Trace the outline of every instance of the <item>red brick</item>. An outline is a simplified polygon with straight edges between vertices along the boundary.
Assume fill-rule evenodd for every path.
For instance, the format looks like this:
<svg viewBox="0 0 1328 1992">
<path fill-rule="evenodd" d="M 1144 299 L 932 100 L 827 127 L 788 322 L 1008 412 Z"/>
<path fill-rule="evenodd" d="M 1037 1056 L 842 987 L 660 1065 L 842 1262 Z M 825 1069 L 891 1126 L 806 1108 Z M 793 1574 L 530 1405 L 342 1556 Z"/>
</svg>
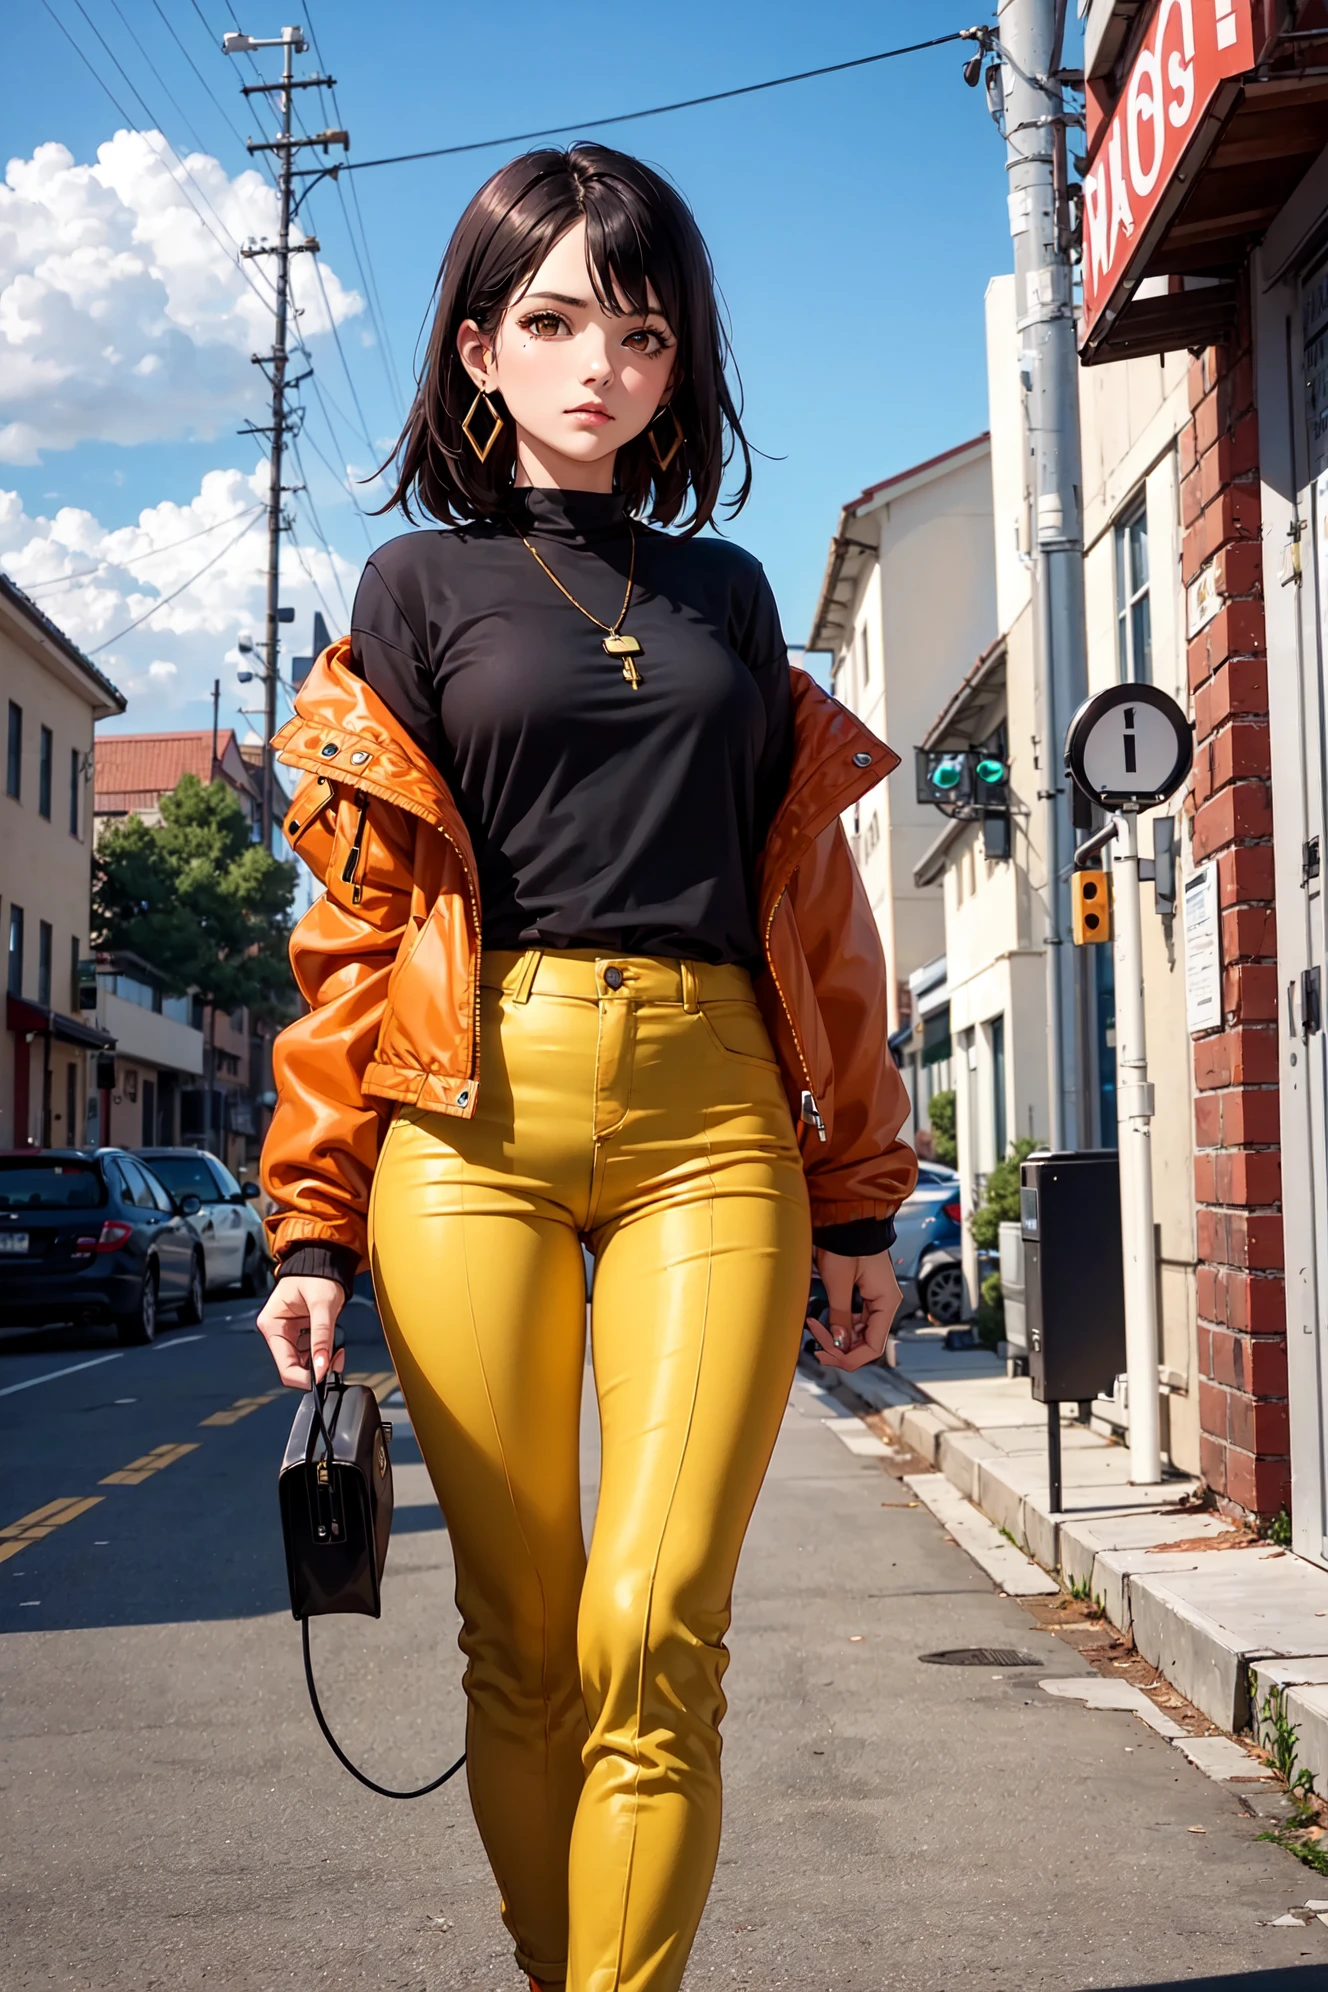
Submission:
<svg viewBox="0 0 1328 1992">
<path fill-rule="evenodd" d="M 1267 672 L 1265 660 L 1259 657 L 1234 658 L 1215 671 L 1213 677 L 1195 691 L 1194 708 L 1197 738 L 1202 742 L 1232 717 L 1251 715 L 1266 716 L 1268 711 Z"/>
<path fill-rule="evenodd" d="M 1225 1283 L 1226 1315 L 1229 1324 L 1255 1337 L 1277 1337 L 1285 1340 L 1285 1284 L 1280 1274 L 1238 1272 L 1225 1269 L 1223 1277 Z"/>
<path fill-rule="evenodd" d="M 1271 793 L 1267 782 L 1248 780 L 1232 784 L 1221 790 L 1198 810 L 1194 824 L 1193 849 L 1196 860 L 1203 860 L 1228 845 L 1240 840 L 1268 837 L 1272 831 Z"/>
<path fill-rule="evenodd" d="M 1223 1438 L 1201 1432 L 1200 1439 L 1200 1472 L 1205 1483 L 1218 1495 L 1226 1494 L 1226 1482 L 1227 1448 Z"/>
<path fill-rule="evenodd" d="M 1187 586 L 1192 582 L 1208 560 L 1207 535 L 1201 520 L 1183 532 L 1181 555 L 1181 577 L 1183 585 Z"/>
<path fill-rule="evenodd" d="M 1225 1095 L 1217 1093 L 1204 1093 L 1196 1096 L 1194 1122 L 1196 1147 L 1201 1148 L 1217 1147 L 1222 1142 L 1222 1103 Z"/>
<path fill-rule="evenodd" d="M 1227 1023 L 1276 1022 L 1278 1014 L 1278 971 L 1275 963 L 1246 963 L 1227 966 L 1222 973 L 1222 1000 Z"/>
<path fill-rule="evenodd" d="M 1232 1262 L 1238 1266 L 1256 1270 L 1281 1270 L 1284 1263 L 1283 1222 L 1280 1215 L 1269 1211 L 1245 1212 L 1235 1211 L 1230 1214 L 1228 1234 L 1232 1251 Z"/>
<path fill-rule="evenodd" d="M 1203 1089 L 1254 1084 L 1275 1084 L 1278 1074 L 1278 1054 L 1276 1033 L 1256 1026 L 1236 1026 L 1229 1030 L 1196 1040 L 1194 1046 L 1194 1068 L 1196 1085 Z"/>
<path fill-rule="evenodd" d="M 1238 1384 L 1250 1397 L 1258 1399 L 1286 1398 L 1288 1394 L 1287 1350 L 1284 1338 L 1264 1337 L 1242 1337 L 1238 1347 L 1240 1366 Z"/>
<path fill-rule="evenodd" d="M 1216 1269 L 1218 1300 L 1217 1323 L 1224 1324 L 1234 1333 L 1244 1333 L 1248 1328 L 1248 1289 L 1250 1276 L 1222 1266 Z"/>
<path fill-rule="evenodd" d="M 1277 1203 L 1281 1196 L 1280 1153 L 1274 1150 L 1218 1150 L 1215 1154 L 1216 1196 L 1211 1200 L 1228 1205 L 1265 1206 Z"/>
<path fill-rule="evenodd" d="M 1224 1262 L 1228 1258 L 1227 1219 L 1226 1213 L 1209 1207 L 1199 1206 L 1196 1211 L 1196 1242 L 1197 1254 L 1200 1260 L 1216 1264 Z"/>
<path fill-rule="evenodd" d="M 1253 354 L 1247 349 L 1228 369 L 1221 380 L 1218 389 L 1221 413 L 1224 423 L 1228 424 L 1254 406 Z"/>
<path fill-rule="evenodd" d="M 1206 549 L 1200 565 L 1232 540 L 1258 540 L 1261 532 L 1261 504 L 1257 483 L 1230 484 L 1206 509 L 1197 530 L 1201 533 Z"/>
<path fill-rule="evenodd" d="M 1227 909 L 1222 915 L 1222 951 L 1224 960 L 1231 962 L 1243 959 L 1276 959 L 1276 916 L 1273 907 L 1261 905 L 1246 905 Z"/>
<path fill-rule="evenodd" d="M 1220 1384 L 1201 1377 L 1198 1382 L 1198 1401 L 1201 1432 L 1224 1441 L 1228 1438 L 1228 1406 L 1231 1393 Z"/>
<path fill-rule="evenodd" d="M 1182 528 L 1187 531 L 1196 526 L 1201 519 L 1204 503 L 1201 469 L 1198 465 L 1190 474 L 1182 478 L 1180 486 L 1180 499 Z"/>
<path fill-rule="evenodd" d="M 1219 1327 L 1209 1330 L 1211 1341 L 1211 1365 L 1209 1374 L 1213 1382 L 1226 1388 L 1233 1389 L 1240 1388 L 1239 1365 L 1239 1339 L 1232 1331 Z"/>
<path fill-rule="evenodd" d="M 1194 1155 L 1194 1192 L 1196 1202 L 1202 1204 L 1214 1204 L 1220 1201 L 1217 1190 L 1216 1151 L 1201 1151 Z"/>
<path fill-rule="evenodd" d="M 1270 1518 L 1290 1502 L 1290 1464 L 1286 1458 L 1258 1458 L 1239 1448 L 1229 1447 L 1225 1463 L 1226 1483 L 1224 1491 L 1250 1513 Z"/>
<path fill-rule="evenodd" d="M 1219 904 L 1223 908 L 1246 902 L 1271 902 L 1274 898 L 1274 862 L 1272 844 L 1242 846 L 1223 853 L 1218 857 Z"/>
<path fill-rule="evenodd" d="M 1213 1266 L 1201 1263 L 1196 1270 L 1196 1308 L 1201 1321 L 1214 1322 L 1222 1319 L 1219 1310 L 1217 1270 Z M 1210 1373 L 1207 1365 L 1201 1364 L 1202 1373 Z M 1209 1331 L 1201 1328 L 1201 1335 Z"/>
<path fill-rule="evenodd" d="M 1198 1148 L 1214 1150 L 1277 1144 L 1280 1137 L 1279 1097 L 1276 1085 L 1263 1087 L 1232 1087 L 1226 1090 L 1201 1092 L 1195 1098 L 1195 1138 Z"/>
<path fill-rule="evenodd" d="M 1257 598 L 1227 599 L 1221 610 L 1189 643 L 1187 649 L 1187 667 L 1190 687 L 1197 687 L 1231 656 L 1262 655 L 1265 647 L 1265 619 L 1262 601 Z"/>
<path fill-rule="evenodd" d="M 1211 742 L 1213 786 L 1218 788 L 1233 780 L 1254 777 L 1268 778 L 1270 773 L 1269 728 L 1257 721 L 1245 719 L 1220 729 Z M 1259 605 L 1251 603 L 1236 605 L 1254 607 Z"/>
<path fill-rule="evenodd" d="M 1232 542 L 1216 555 L 1216 577 L 1219 590 L 1225 597 L 1240 597 L 1262 593 L 1263 549 L 1259 542 Z"/>
<path fill-rule="evenodd" d="M 1214 1329 L 1206 1322 L 1200 1319 L 1196 1327 L 1196 1376 L 1201 1377 L 1211 1377 L 1213 1373 L 1213 1343 Z M 1203 1310 L 1201 1305 L 1200 1314 Z"/>
<path fill-rule="evenodd" d="M 1179 433 L 1177 437 L 1179 470 L 1182 481 L 1191 473 L 1197 463 L 1198 453 L 1195 425 L 1192 420 Z"/>
<path fill-rule="evenodd" d="M 1214 387 L 1207 390 L 1193 406 L 1194 430 L 1197 456 L 1201 456 L 1216 445 L 1222 425 L 1220 417 L 1218 390 Z"/>
</svg>

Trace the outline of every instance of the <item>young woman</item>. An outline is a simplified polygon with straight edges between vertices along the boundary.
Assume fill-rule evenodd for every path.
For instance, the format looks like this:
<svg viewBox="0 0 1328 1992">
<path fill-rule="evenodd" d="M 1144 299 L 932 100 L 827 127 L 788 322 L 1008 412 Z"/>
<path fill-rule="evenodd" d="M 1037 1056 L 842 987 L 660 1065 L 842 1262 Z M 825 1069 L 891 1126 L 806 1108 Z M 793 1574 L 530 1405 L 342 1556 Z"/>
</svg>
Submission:
<svg viewBox="0 0 1328 1992">
<path fill-rule="evenodd" d="M 402 441 L 394 501 L 451 525 L 392 540 L 367 563 L 349 636 L 321 656 L 278 740 L 284 763 L 305 773 L 284 828 L 327 888 L 295 933 L 291 959 L 309 1010 L 277 1042 L 278 1101 L 263 1160 L 281 1276 L 259 1322 L 287 1384 L 328 1369 L 336 1317 L 358 1270 L 370 1266 L 388 1344 L 453 1543 L 466 1666 L 470 1795 L 521 1967 L 538 1987 L 669 1992 L 679 1985 L 718 1854 L 725 1639 L 736 1563 L 795 1371 L 814 1243 L 832 1305 L 821 1360 L 848 1369 L 879 1355 L 898 1299 L 887 1246 L 916 1165 L 898 1137 L 907 1102 L 885 1042 L 885 963 L 838 818 L 896 763 L 888 750 L 787 661 L 771 591 L 757 562 L 722 539 L 704 538 L 733 452 L 750 475 L 705 246 L 681 197 L 639 161 L 590 144 L 518 158 L 475 195 L 444 256 L 428 358 Z M 586 1317 L 582 1242 L 594 1253 L 592 1351 L 602 1433 L 602 1485 L 588 1562 L 579 1515 L 578 1433 Z"/>
</svg>

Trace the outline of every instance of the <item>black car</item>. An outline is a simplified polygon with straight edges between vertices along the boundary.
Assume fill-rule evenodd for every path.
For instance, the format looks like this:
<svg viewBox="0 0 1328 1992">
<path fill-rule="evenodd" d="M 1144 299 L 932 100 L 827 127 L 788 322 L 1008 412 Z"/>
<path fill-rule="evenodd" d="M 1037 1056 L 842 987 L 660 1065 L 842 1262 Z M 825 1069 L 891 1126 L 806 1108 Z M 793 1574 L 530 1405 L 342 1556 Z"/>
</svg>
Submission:
<svg viewBox="0 0 1328 1992">
<path fill-rule="evenodd" d="M 162 1310 L 174 1309 L 180 1322 L 197 1323 L 204 1315 L 204 1263 L 201 1245 L 187 1221 L 200 1209 L 196 1195 L 175 1200 L 149 1168 L 121 1149 L 0 1152 L 0 1325 L 47 1325 L 111 1320 L 124 1343 L 145 1343 L 154 1339 Z"/>
</svg>

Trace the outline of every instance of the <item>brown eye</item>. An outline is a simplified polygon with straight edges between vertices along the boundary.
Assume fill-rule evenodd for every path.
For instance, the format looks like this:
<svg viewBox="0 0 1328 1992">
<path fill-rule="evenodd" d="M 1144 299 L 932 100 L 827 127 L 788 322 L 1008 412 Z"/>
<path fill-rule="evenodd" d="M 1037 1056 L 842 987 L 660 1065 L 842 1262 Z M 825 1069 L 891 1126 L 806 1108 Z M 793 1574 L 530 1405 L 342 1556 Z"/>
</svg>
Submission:
<svg viewBox="0 0 1328 1992">
<path fill-rule="evenodd" d="M 534 313 L 521 321 L 523 329 L 538 338 L 547 338 L 556 336 L 565 323 L 559 314 L 549 311 Z"/>
</svg>

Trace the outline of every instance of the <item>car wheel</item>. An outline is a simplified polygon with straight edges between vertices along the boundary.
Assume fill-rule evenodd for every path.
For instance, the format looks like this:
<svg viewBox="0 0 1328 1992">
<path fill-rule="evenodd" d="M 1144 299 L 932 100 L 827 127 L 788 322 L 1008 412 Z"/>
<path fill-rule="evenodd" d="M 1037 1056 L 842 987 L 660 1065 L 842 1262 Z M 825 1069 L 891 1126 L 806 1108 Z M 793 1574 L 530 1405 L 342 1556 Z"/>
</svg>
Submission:
<svg viewBox="0 0 1328 1992">
<path fill-rule="evenodd" d="M 243 1272 L 240 1285 L 241 1294 L 247 1298 L 264 1297 L 269 1290 L 271 1283 L 271 1270 L 269 1262 L 261 1247 L 251 1240 L 246 1248 Z"/>
<path fill-rule="evenodd" d="M 195 1253 L 191 1262 L 190 1283 L 186 1299 L 179 1306 L 177 1312 L 178 1321 L 185 1325 L 196 1325 L 204 1320 L 205 1289 L 203 1260 L 201 1254 Z"/>
<path fill-rule="evenodd" d="M 934 1323 L 947 1326 L 959 1323 L 964 1315 L 965 1288 L 961 1266 L 945 1264 L 935 1268 L 920 1282 L 919 1297 L 923 1311 Z"/>
<path fill-rule="evenodd" d="M 150 1266 L 145 1273 L 136 1306 L 130 1313 L 117 1317 L 116 1326 L 119 1340 L 126 1345 L 151 1343 L 155 1339 L 158 1322 L 158 1279 L 156 1266 Z"/>
</svg>

